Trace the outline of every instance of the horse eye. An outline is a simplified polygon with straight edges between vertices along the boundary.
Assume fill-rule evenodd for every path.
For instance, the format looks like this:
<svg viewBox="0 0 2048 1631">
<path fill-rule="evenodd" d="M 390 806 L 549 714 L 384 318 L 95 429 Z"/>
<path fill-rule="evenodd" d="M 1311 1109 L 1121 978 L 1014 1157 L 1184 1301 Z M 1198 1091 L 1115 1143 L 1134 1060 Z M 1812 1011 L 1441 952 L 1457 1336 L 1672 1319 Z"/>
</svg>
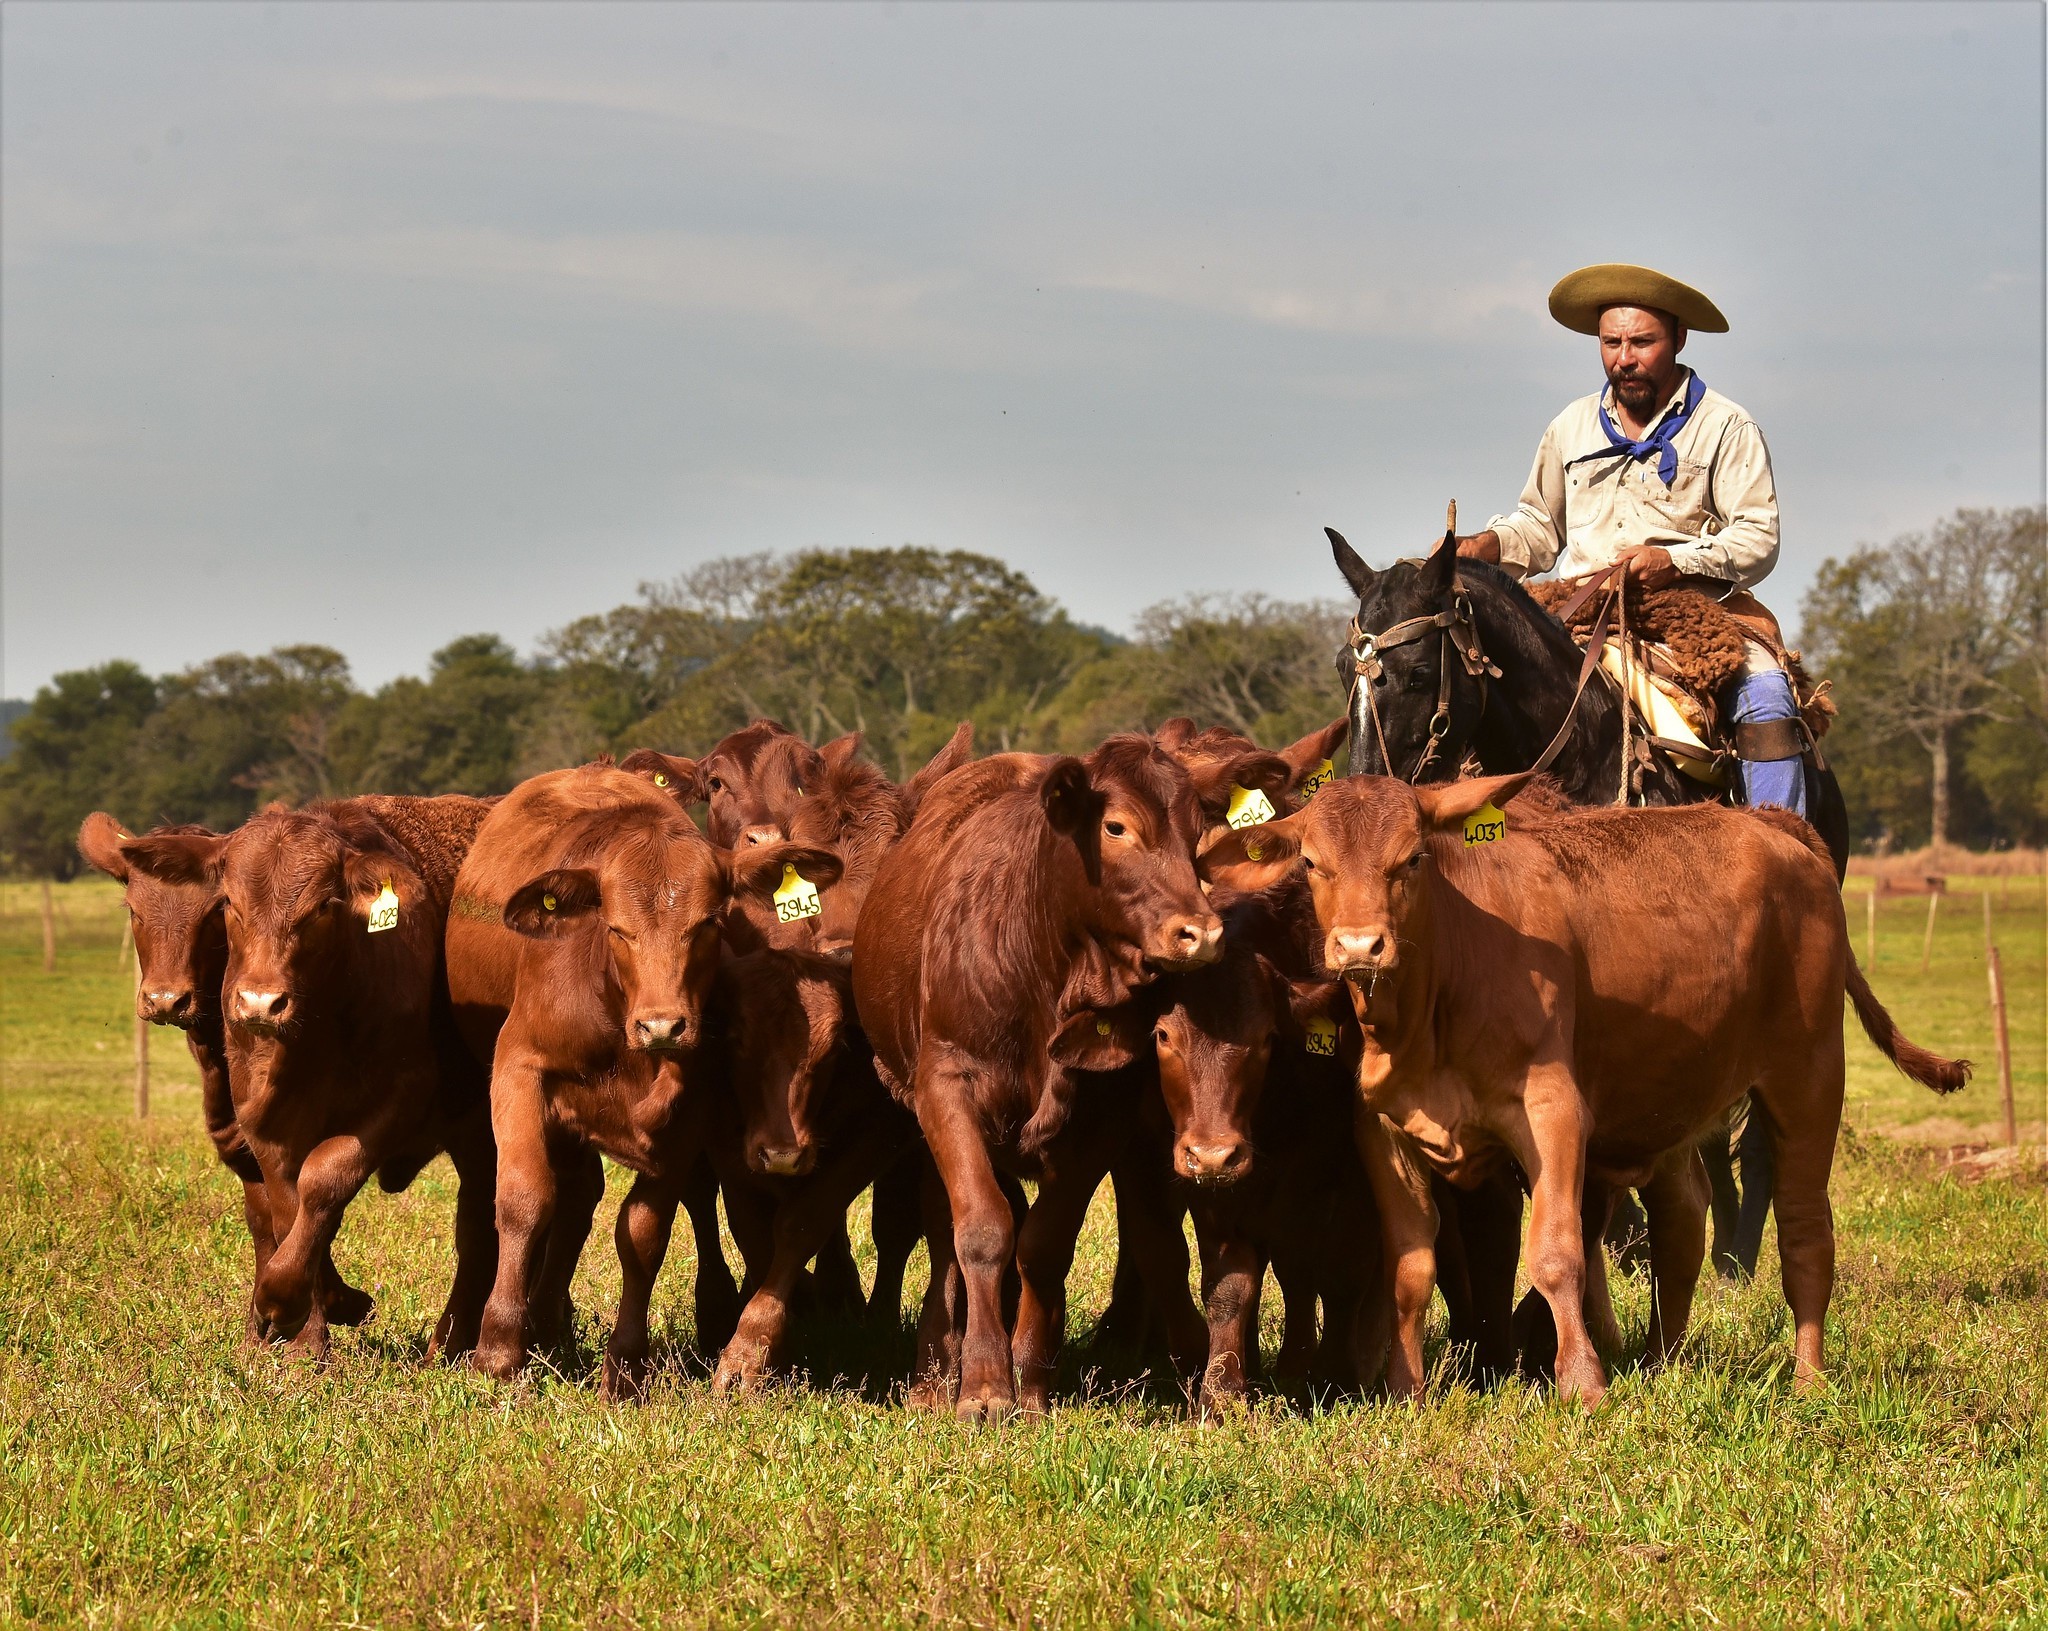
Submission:
<svg viewBox="0 0 2048 1631">
<path fill-rule="evenodd" d="M 1410 672 L 1406 681 L 1406 688 L 1411 691 L 1425 691 L 1434 684 L 1433 676 L 1422 670 L 1418 669 Z"/>
</svg>

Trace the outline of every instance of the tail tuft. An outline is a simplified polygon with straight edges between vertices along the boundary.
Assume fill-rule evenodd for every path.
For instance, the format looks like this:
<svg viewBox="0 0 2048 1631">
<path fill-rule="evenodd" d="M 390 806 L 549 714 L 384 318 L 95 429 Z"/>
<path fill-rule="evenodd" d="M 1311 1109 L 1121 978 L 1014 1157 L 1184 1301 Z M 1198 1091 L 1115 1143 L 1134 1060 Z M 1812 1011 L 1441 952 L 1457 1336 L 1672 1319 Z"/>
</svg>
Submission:
<svg viewBox="0 0 2048 1631">
<path fill-rule="evenodd" d="M 1960 1090 L 1968 1082 L 1973 1068 L 1969 1060 L 1950 1060 L 1906 1039 L 1884 1006 L 1878 1001 L 1852 954 L 1849 960 L 1847 988 L 1859 1020 L 1870 1039 L 1903 1074 L 1943 1096 Z"/>
</svg>

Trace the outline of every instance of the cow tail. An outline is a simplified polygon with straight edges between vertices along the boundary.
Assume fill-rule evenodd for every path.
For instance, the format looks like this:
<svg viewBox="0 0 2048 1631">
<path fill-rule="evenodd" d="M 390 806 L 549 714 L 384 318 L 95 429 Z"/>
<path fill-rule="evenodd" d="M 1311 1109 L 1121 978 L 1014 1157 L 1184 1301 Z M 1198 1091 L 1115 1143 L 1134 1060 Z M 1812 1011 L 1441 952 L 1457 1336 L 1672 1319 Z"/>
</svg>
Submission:
<svg viewBox="0 0 2048 1631">
<path fill-rule="evenodd" d="M 1907 1039 L 1876 996 L 1852 954 L 1848 961 L 1847 989 L 1861 1024 L 1869 1038 L 1903 1074 L 1942 1095 L 1960 1090 L 1967 1082 L 1973 1069 L 1969 1060 L 1950 1060 Z"/>
</svg>

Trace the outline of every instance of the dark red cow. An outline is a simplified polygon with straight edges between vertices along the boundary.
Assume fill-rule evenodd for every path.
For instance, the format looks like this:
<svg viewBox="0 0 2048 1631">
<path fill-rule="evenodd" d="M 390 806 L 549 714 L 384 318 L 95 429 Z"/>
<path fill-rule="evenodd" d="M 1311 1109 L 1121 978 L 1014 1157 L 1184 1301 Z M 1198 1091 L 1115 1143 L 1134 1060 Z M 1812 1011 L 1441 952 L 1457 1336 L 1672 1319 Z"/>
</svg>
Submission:
<svg viewBox="0 0 2048 1631">
<path fill-rule="evenodd" d="M 157 834 L 121 846 L 131 868 L 169 884 L 205 884 L 221 898 L 228 951 L 222 990 L 226 1049 L 236 1122 L 263 1175 L 278 1243 L 255 1281 L 253 1307 L 270 1328 L 324 1355 L 323 1265 L 350 1201 L 373 1174 L 388 1193 L 403 1189 L 438 1153 L 448 1152 L 459 1174 L 455 1283 L 432 1340 L 431 1351 L 454 1356 L 470 1347 L 497 1248 L 489 1213 L 492 1148 L 483 1073 L 462 1053 L 449 1013 L 441 946 L 455 872 L 490 807 L 484 800 L 453 798 L 356 798 L 291 810 L 273 805 L 228 837 Z"/>
<path fill-rule="evenodd" d="M 927 1218 L 933 1278 L 922 1319 L 913 1403 L 943 1403 L 958 1354 L 957 1412 L 966 1418 L 1008 1411 L 1019 1399 L 1014 1350 L 1026 1408 L 1044 1408 L 1064 1328 L 1066 1272 L 1089 1199 L 1133 1128 L 1111 1101 L 1135 1102 L 1136 1084 L 1081 1094 L 1082 1078 L 1133 1066 L 1148 1036 L 1130 998 L 1160 970 L 1199 966 L 1221 955 L 1222 926 L 1204 898 L 1192 863 L 1203 816 L 1188 771 L 1146 736 L 1118 736 L 1084 759 L 999 755 L 955 772 L 929 794 L 908 834 L 884 859 L 857 928 L 853 984 L 860 1014 L 889 1086 L 915 1110 L 944 1187 L 945 1213 Z M 1234 765 L 1232 779 L 1273 796 L 1284 784 L 1286 765 L 1267 754 Z M 1019 1228 L 998 1167 L 1040 1179 L 1040 1191 Z M 1022 1280 L 1014 1343 L 1003 1312 L 1002 1279 L 1013 1263 Z M 1160 1242 L 1133 1241 L 1143 1266 Z"/>
<path fill-rule="evenodd" d="M 714 1085 L 700 1081 L 697 1056 L 722 952 L 722 925 L 735 895 L 769 895 L 792 865 L 822 888 L 838 877 L 837 857 L 814 847 L 771 843 L 730 852 L 706 840 L 671 797 L 638 774 L 600 763 L 532 778 L 506 797 L 483 830 L 462 871 L 447 940 L 451 993 L 470 1048 L 490 1053 L 492 1122 L 498 1140 L 498 1271 L 476 1352 L 479 1368 L 508 1377 L 525 1362 L 531 1309 L 552 1317 L 583 1242 L 576 1228 L 556 1229 L 557 1211 L 586 1227 L 593 1201 L 581 1191 L 592 1147 L 638 1173 L 617 1222 L 625 1289 L 603 1372 L 608 1395 L 636 1392 L 645 1376 L 648 1306 L 682 1184 L 706 1146 Z"/>
<path fill-rule="evenodd" d="M 245 1222 L 254 1248 L 254 1276 L 260 1277 L 277 1244 L 262 1172 L 235 1119 L 220 998 L 228 952 L 219 894 L 210 881 L 163 882 L 131 867 L 123 848 L 136 838 L 106 812 L 93 812 L 82 825 L 78 841 L 81 855 L 95 868 L 122 883 L 140 971 L 136 1012 L 147 1023 L 174 1026 L 182 1031 L 199 1077 L 204 1125 L 219 1159 L 242 1183 Z M 321 1300 L 327 1322 L 352 1326 L 367 1318 L 374 1305 L 368 1294 L 343 1282 L 329 1257 L 322 1263 Z M 165 825 L 146 836 L 214 838 L 220 836 L 197 825 Z M 270 1333 L 251 1302 L 248 1331 L 250 1342 L 261 1342 Z"/>
</svg>

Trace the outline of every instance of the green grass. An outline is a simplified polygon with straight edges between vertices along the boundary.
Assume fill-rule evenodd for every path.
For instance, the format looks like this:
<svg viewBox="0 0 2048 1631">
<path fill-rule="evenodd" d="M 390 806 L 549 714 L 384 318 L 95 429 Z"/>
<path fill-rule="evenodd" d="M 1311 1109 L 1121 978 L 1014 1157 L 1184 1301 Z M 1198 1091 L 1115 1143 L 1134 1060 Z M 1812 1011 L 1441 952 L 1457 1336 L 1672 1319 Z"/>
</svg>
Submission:
<svg viewBox="0 0 2048 1631">
<path fill-rule="evenodd" d="M 687 1250 L 678 1250 L 656 1299 L 662 1374 L 647 1406 L 616 1410 L 597 1401 L 588 1375 L 618 1290 L 603 1218 L 576 1290 L 587 1320 L 577 1358 L 510 1388 L 417 1360 L 448 1277 L 452 1177 L 437 1163 L 407 1195 L 359 1200 L 336 1252 L 345 1272 L 380 1297 L 376 1321 L 338 1337 L 328 1372 L 238 1346 L 248 1265 L 237 1198 L 200 1134 L 192 1070 L 175 1035 L 155 1033 L 155 1113 L 140 1127 L 129 1112 L 130 1027 L 111 888 L 68 886 L 58 974 L 41 974 L 32 892 L 10 885 L 0 915 L 0 1620 L 104 1623 L 1294 1623 L 1309 1622 L 2005 1624 L 2048 1621 L 2048 1194 L 2036 1176 L 1963 1186 L 1939 1175 L 1936 1155 L 1875 1131 L 1964 1143 L 1997 1123 L 1992 1071 L 1947 1106 L 1891 1078 L 1859 1036 L 1852 1041 L 1851 1125 L 1836 1170 L 1841 1277 L 1828 1338 L 1834 1385 L 1811 1398 L 1790 1391 L 1788 1329 L 1770 1253 L 1758 1285 L 1706 1287 L 1692 1349 L 1678 1369 L 1651 1379 L 1626 1368 L 1595 1418 L 1518 1386 L 1484 1397 L 1445 1387 L 1423 1409 L 1356 1403 L 1309 1415 L 1268 1403 L 1217 1427 L 1191 1425 L 1166 1397 L 1071 1374 L 1072 1401 L 1046 1419 L 975 1432 L 905 1413 L 886 1396 L 908 1341 L 815 1333 L 816 1381 L 743 1403 L 712 1400 L 690 1342 Z M 1933 972 L 1918 975 L 1921 903 L 1886 906 L 1875 983 L 1916 1038 L 1990 1061 L 1975 900 L 1944 905 Z M 2038 879 L 2001 916 L 2027 1114 L 2040 1121 L 2042 924 Z M 1073 1277 L 1080 1338 L 1106 1299 L 1111 1235 L 1096 1216 Z M 1641 1343 L 1645 1288 L 1620 1281 L 1624 1328 Z"/>
</svg>

